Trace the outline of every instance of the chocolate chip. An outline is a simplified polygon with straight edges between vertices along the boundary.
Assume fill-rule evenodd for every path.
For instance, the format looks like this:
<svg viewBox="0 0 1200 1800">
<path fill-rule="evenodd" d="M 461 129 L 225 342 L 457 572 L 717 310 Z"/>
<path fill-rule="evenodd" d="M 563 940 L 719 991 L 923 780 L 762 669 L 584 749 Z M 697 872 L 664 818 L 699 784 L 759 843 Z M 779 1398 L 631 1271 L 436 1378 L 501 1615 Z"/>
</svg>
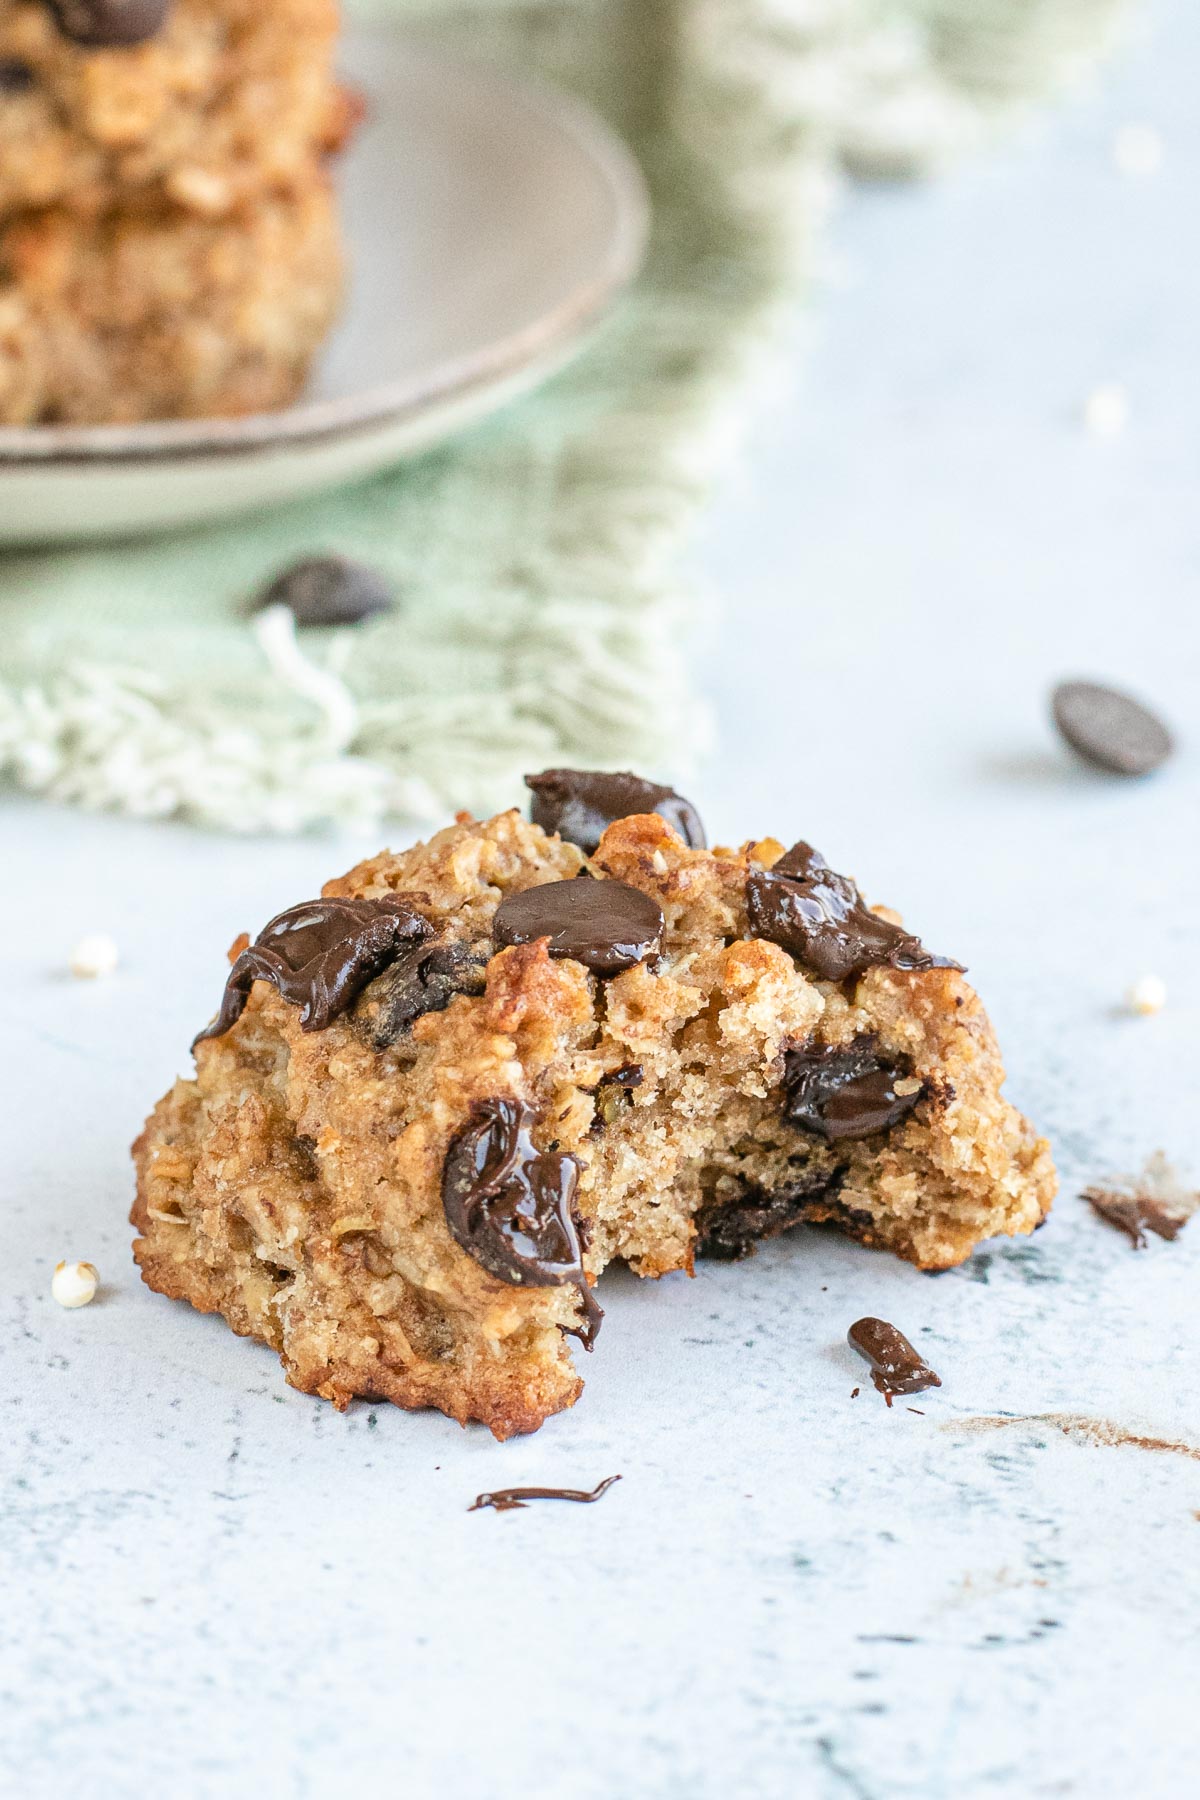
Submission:
<svg viewBox="0 0 1200 1800">
<path fill-rule="evenodd" d="M 535 1115 L 519 1101 L 497 1097 L 477 1104 L 467 1125 L 451 1140 L 443 1166 L 442 1193 L 446 1222 L 457 1243 L 487 1272 L 510 1285 L 543 1287 L 571 1284 L 578 1286 L 585 1313 L 584 1340 L 590 1349 L 602 1315 L 592 1296 L 582 1269 L 580 1233 L 572 1211 L 580 1167 L 573 1155 L 535 1150 L 530 1134 Z"/>
<path fill-rule="evenodd" d="M 848 1220 L 854 1216 L 849 1209 L 840 1207 L 835 1199 L 845 1175 L 844 1168 L 814 1172 L 768 1190 L 754 1182 L 744 1182 L 734 1197 L 717 1196 L 696 1215 L 697 1250 L 700 1255 L 717 1260 L 740 1260 L 754 1252 L 756 1244 L 780 1235 L 802 1222 L 823 1223 L 844 1214 Z M 868 1215 L 859 1214 L 865 1229 L 872 1223 Z"/>
<path fill-rule="evenodd" d="M 832 871 L 814 848 L 800 841 L 770 870 L 752 870 L 745 887 L 750 933 L 783 946 L 821 978 L 839 982 L 875 966 L 889 966 L 904 971 L 946 968 L 961 970 L 959 963 L 927 953 L 917 938 L 871 912 L 853 881 Z"/>
<path fill-rule="evenodd" d="M 1189 1221 L 1192 1212 L 1171 1205 L 1160 1198 L 1150 1194 L 1092 1187 L 1084 1190 L 1082 1196 L 1102 1218 L 1125 1233 L 1130 1239 L 1135 1249 L 1146 1249 L 1148 1241 L 1145 1234 L 1149 1230 L 1166 1241 L 1173 1241 Z"/>
<path fill-rule="evenodd" d="M 17 59 L 0 59 L 0 93 L 11 95 L 30 91 L 36 84 L 37 80 L 36 72 L 29 64 Z"/>
<path fill-rule="evenodd" d="M 367 1027 L 376 1049 L 385 1049 L 409 1033 L 417 1020 L 426 1014 L 444 1011 L 456 994 L 481 995 L 486 987 L 487 947 L 480 950 L 461 942 L 443 940 L 420 944 L 407 951 L 372 984 L 358 1015 Z"/>
<path fill-rule="evenodd" d="M 526 784 L 533 792 L 531 820 L 550 834 L 555 832 L 590 855 L 595 851 L 608 824 L 633 815 L 658 813 L 690 847 L 703 848 L 707 844 L 703 826 L 692 804 L 669 787 L 657 785 L 628 772 L 594 772 L 556 768 L 525 777 Z"/>
<path fill-rule="evenodd" d="M 873 1383 L 891 1407 L 893 1396 L 918 1393 L 942 1385 L 940 1377 L 932 1371 L 905 1337 L 891 1323 L 867 1316 L 853 1324 L 847 1334 L 848 1343 L 871 1365 Z"/>
<path fill-rule="evenodd" d="M 1064 739 L 1087 762 L 1106 771 L 1128 777 L 1142 777 L 1156 770 L 1172 753 L 1174 746 L 1171 734 L 1159 718 L 1127 694 L 1089 681 L 1061 682 L 1052 693 L 1053 720 Z"/>
<path fill-rule="evenodd" d="M 542 884 L 505 897 L 495 915 L 493 929 L 497 945 L 508 946 L 549 938 L 549 955 L 576 960 L 601 977 L 616 975 L 659 951 L 665 923 L 658 902 L 641 890 L 616 880 L 569 881 Z"/>
<path fill-rule="evenodd" d="M 348 1009 L 362 989 L 392 960 L 411 945 L 432 935 L 432 927 L 400 897 L 391 896 L 380 899 L 321 898 L 295 906 L 269 922 L 253 944 L 238 956 L 227 979 L 220 1012 L 214 1022 L 198 1035 L 193 1044 L 223 1035 L 241 1018 L 255 979 L 272 982 L 286 1002 L 300 1007 L 300 1025 L 304 1031 L 319 1031 Z"/>
<path fill-rule="evenodd" d="M 595 1101 L 595 1115 L 591 1128 L 593 1133 L 616 1124 L 631 1104 L 631 1091 L 641 1085 L 644 1079 L 642 1064 L 628 1064 L 603 1076 L 596 1090 Z"/>
<path fill-rule="evenodd" d="M 905 1069 L 878 1056 L 870 1038 L 857 1039 L 847 1049 L 823 1048 L 790 1051 L 785 1055 L 784 1085 L 786 1096 L 784 1116 L 789 1123 L 828 1141 L 858 1140 L 890 1128 L 910 1113 L 922 1097 L 924 1087 L 906 1076 Z M 903 1080 L 912 1091 L 897 1093 L 896 1085 Z"/>
<path fill-rule="evenodd" d="M 94 48 L 113 48 L 137 45 L 153 37 L 160 29 L 170 9 L 171 0 L 46 0 L 61 34 L 80 46 Z"/>
<path fill-rule="evenodd" d="M 255 601 L 252 611 L 260 611 L 272 605 L 284 605 L 292 612 L 298 628 L 347 626 L 390 610 L 395 604 L 395 588 L 380 572 L 341 556 L 324 556 L 301 560 L 281 573 Z"/>
</svg>

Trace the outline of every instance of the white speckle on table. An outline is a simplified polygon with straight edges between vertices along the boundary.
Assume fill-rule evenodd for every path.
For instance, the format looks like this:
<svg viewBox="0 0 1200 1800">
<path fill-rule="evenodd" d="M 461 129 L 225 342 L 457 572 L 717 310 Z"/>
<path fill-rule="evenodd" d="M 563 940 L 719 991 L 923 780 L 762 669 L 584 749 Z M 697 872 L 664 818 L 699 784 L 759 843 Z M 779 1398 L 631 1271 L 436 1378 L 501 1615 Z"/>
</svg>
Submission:
<svg viewBox="0 0 1200 1800">
<path fill-rule="evenodd" d="M 1166 1003 L 1167 993 L 1165 982 L 1157 975 L 1145 975 L 1131 985 L 1126 994 L 1126 1006 L 1131 1013 L 1141 1016 L 1148 1016 L 1160 1012 Z"/>
<path fill-rule="evenodd" d="M 88 934 L 76 944 L 70 956 L 69 966 L 72 974 L 83 979 L 101 978 L 113 974 L 119 962 L 119 953 L 115 940 L 104 934 Z"/>
<path fill-rule="evenodd" d="M 51 1295 L 59 1305 L 69 1310 L 88 1305 L 95 1297 L 99 1283 L 98 1271 L 92 1263 L 85 1261 L 60 1261 L 55 1268 L 51 1284 Z"/>
<path fill-rule="evenodd" d="M 1084 423 L 1089 433 L 1095 437 L 1111 440 L 1121 436 L 1128 424 L 1130 408 L 1127 391 L 1120 383 L 1112 382 L 1097 385 L 1086 398 L 1083 411 Z"/>
<path fill-rule="evenodd" d="M 1121 127 L 1115 134 L 1112 144 L 1112 158 L 1114 166 L 1122 175 L 1143 179 L 1156 174 L 1162 166 L 1165 153 L 1164 141 L 1159 131 L 1152 126 L 1141 123 L 1132 123 Z"/>
</svg>

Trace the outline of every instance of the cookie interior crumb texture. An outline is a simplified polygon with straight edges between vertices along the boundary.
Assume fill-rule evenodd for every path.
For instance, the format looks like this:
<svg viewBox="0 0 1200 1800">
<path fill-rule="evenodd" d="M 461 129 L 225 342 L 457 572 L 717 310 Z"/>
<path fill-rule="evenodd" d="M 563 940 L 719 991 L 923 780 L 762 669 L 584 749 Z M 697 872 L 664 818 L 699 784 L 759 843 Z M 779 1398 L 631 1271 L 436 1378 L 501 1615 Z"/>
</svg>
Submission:
<svg viewBox="0 0 1200 1800">
<path fill-rule="evenodd" d="M 688 846 L 657 813 L 610 823 L 592 857 L 510 811 L 485 822 L 463 821 L 403 854 L 381 854 L 325 887 L 327 897 L 406 900 L 435 934 L 397 954 L 324 1029 L 303 1029 L 298 1007 L 261 979 L 232 1028 L 197 1045 L 197 1070 L 161 1100 L 137 1143 L 136 1258 L 150 1287 L 211 1312 L 276 1349 L 294 1386 L 343 1406 L 360 1395 L 486 1423 L 498 1437 L 533 1430 L 581 1390 L 567 1334 L 588 1331 L 588 1285 L 616 1258 L 644 1277 L 692 1269 L 699 1253 L 734 1257 L 799 1223 L 828 1224 L 932 1271 L 960 1263 L 983 1237 L 1031 1232 L 1048 1210 L 1056 1183 L 1047 1145 L 1000 1094 L 1004 1069 L 983 1007 L 957 967 L 876 965 L 837 981 L 821 978 L 792 951 L 749 932 L 746 882 L 784 858 L 775 840 L 712 850 Z M 536 1194 L 540 1165 L 552 1166 L 565 1241 L 583 1261 L 543 1286 L 502 1279 L 469 1253 L 447 1226 L 443 1172 L 449 1149 L 498 1101 L 528 1125 L 520 1166 L 514 1137 L 506 1165 Z M 496 948 L 492 921 L 502 901 L 529 888 L 585 876 L 641 889 L 663 912 L 662 945 L 617 973 L 597 974 L 540 938 Z"/>
</svg>

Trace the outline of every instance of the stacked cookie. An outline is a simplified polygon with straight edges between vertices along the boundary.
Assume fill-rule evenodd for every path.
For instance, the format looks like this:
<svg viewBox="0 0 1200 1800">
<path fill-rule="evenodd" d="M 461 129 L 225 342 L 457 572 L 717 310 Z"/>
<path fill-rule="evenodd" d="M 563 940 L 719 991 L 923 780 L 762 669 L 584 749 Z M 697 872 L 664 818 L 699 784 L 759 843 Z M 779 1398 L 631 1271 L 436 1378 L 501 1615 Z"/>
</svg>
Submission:
<svg viewBox="0 0 1200 1800">
<path fill-rule="evenodd" d="M 333 77 L 337 0 L 0 0 L 0 423 L 115 423 L 238 414 L 283 406 L 295 396 L 336 311 L 343 276 L 338 224 L 326 165 L 354 122 L 354 108 Z"/>
</svg>

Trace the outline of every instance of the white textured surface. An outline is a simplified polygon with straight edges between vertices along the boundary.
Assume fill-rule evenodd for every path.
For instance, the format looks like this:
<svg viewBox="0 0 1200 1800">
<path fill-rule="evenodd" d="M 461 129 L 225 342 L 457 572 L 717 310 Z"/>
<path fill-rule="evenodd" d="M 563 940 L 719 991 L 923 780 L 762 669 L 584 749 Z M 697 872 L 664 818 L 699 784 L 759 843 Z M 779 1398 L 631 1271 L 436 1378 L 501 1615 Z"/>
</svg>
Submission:
<svg viewBox="0 0 1200 1800">
<path fill-rule="evenodd" d="M 934 187 L 855 198 L 838 233 L 848 279 L 825 308 L 802 386 L 782 396 L 709 538 L 704 569 L 726 597 L 727 625 L 706 656 L 726 753 L 691 786 L 720 836 L 803 832 L 971 968 L 1001 1030 L 1015 1095 L 1056 1138 L 1065 1193 L 1047 1230 L 935 1280 L 828 1237 L 800 1234 L 743 1264 L 657 1285 L 605 1280 L 606 1325 L 581 1405 L 533 1439 L 502 1446 L 431 1417 L 357 1407 L 346 1418 L 285 1388 L 272 1355 L 141 1289 L 128 1262 L 126 1145 L 214 1002 L 222 947 L 359 853 L 324 842 L 246 845 L 7 803 L 0 815 L 4 1195 L 0 1687 L 3 1790 L 26 1797 L 424 1795 L 815 1795 L 818 1800 L 1180 1796 L 1194 1785 L 1200 1464 L 1181 1455 L 1080 1443 L 1043 1424 L 971 1433 L 976 1415 L 1070 1412 L 1200 1444 L 1196 1374 L 1200 1226 L 1139 1256 L 1073 1198 L 1083 1181 L 1139 1162 L 1156 1147 L 1199 1170 L 1200 884 L 1200 572 L 1196 66 L 1200 19 L 1176 0 L 1152 41 L 1087 102 L 1009 153 Z M 1122 677 L 1163 704 L 1187 742 L 1151 786 L 1115 786 L 1068 764 L 1043 722 L 1046 685 L 1074 672 Z M 869 1310 L 900 1323 L 944 1376 L 943 1390 L 888 1414 L 842 1341 L 847 1324 Z M 618 1469 L 626 1478 L 597 1507 L 467 1515 L 476 1491 L 526 1481 L 589 1484 Z M 1112 167 L 1112 134 L 1129 121 L 1157 126 L 1167 149 L 1157 176 L 1132 183 Z M 1130 424 L 1115 443 L 1088 437 L 1080 413 L 1089 391 L 1115 380 L 1130 394 Z M 104 1288 L 86 1311 L 63 1313 L 48 1288 L 61 1257 L 94 1260 Z M 122 965 L 101 985 L 65 972 L 72 945 L 92 930 L 116 937 Z M 1153 1020 L 1121 1015 L 1125 987 L 1148 969 L 1168 980 L 1169 1005 Z"/>
</svg>

